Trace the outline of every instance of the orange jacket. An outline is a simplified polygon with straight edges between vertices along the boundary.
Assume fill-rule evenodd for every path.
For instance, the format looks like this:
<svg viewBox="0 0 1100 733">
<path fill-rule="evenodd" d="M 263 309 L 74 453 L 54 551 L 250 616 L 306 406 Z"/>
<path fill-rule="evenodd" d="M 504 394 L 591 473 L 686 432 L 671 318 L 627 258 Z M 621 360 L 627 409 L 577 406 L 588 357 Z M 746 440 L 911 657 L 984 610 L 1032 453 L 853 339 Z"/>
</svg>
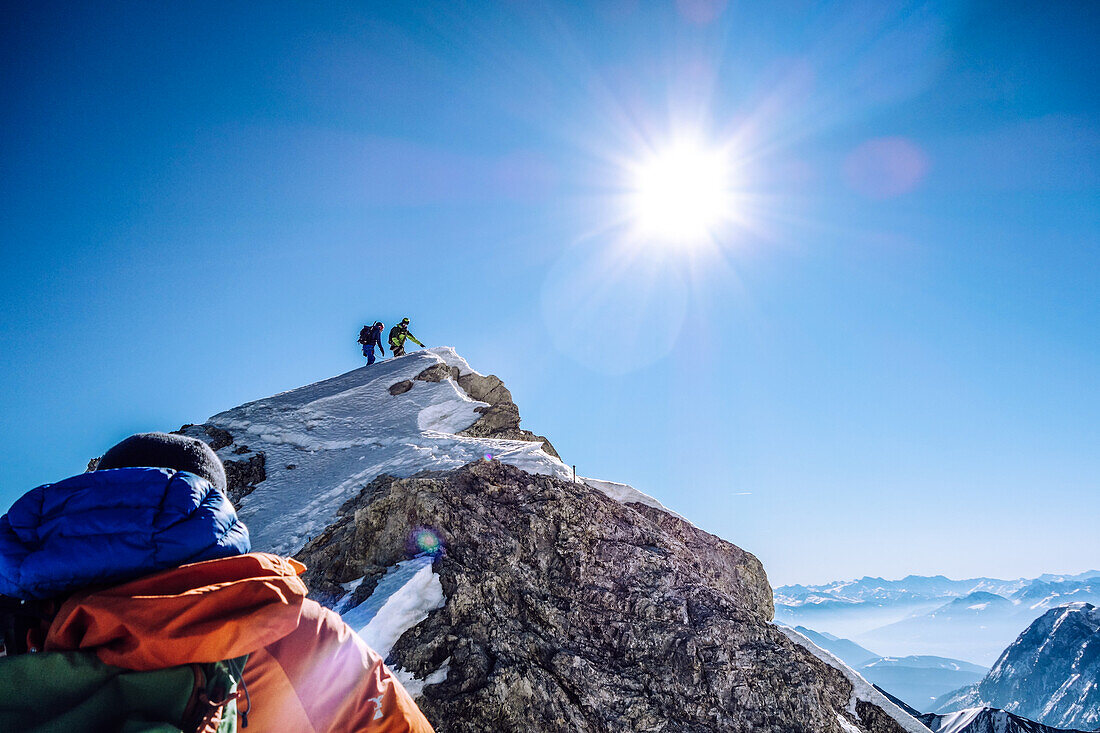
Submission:
<svg viewBox="0 0 1100 733">
<path fill-rule="evenodd" d="M 411 698 L 382 661 L 338 615 L 305 597 L 307 589 L 298 576 L 305 567 L 294 560 L 261 552 L 181 566 L 110 588 L 79 593 L 66 600 L 53 620 L 45 641 L 45 651 L 93 650 L 102 662 L 129 669 L 148 670 L 183 664 L 212 662 L 249 654 L 243 678 L 249 702 L 240 699 L 238 705 L 248 713 L 249 731 L 301 733 L 432 733 L 432 728 Z"/>
</svg>

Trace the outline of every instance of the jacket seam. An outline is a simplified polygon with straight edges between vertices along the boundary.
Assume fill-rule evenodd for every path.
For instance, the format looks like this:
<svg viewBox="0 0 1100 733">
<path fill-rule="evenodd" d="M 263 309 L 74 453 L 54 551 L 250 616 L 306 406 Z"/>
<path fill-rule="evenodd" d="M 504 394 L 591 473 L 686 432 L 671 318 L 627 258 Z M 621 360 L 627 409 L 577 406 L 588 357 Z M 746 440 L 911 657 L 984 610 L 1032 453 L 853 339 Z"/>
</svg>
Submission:
<svg viewBox="0 0 1100 733">
<path fill-rule="evenodd" d="M 170 487 L 180 472 L 173 470 L 164 486 L 161 499 L 156 509 L 156 513 L 154 517 L 154 527 L 157 521 L 163 514 L 164 505 L 168 498 Z M 154 564 L 159 565 L 159 559 L 157 555 L 159 542 L 152 542 L 152 555 Z M 161 535 L 161 530 L 155 528 L 152 534 L 155 537 Z"/>
</svg>

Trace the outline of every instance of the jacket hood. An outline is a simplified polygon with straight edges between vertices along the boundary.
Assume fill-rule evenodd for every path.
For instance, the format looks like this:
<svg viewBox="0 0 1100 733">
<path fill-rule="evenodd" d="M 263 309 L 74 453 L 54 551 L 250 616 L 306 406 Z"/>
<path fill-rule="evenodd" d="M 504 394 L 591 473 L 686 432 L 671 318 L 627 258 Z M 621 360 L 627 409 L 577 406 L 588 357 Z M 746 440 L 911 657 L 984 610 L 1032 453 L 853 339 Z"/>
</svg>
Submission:
<svg viewBox="0 0 1100 733">
<path fill-rule="evenodd" d="M 18 499 L 0 520 L 0 594 L 22 599 L 45 599 L 57 597 L 89 585 L 114 583 L 178 565 L 243 554 L 250 550 L 249 533 L 226 496 L 205 479 L 194 474 L 159 468 L 120 468 L 81 474 L 56 483 L 39 486 Z"/>
<path fill-rule="evenodd" d="M 256 553 L 186 565 L 103 590 L 81 592 L 69 598 L 58 611 L 47 634 L 44 651 L 92 651 L 106 664 L 142 671 L 193 663 L 208 663 L 252 653 L 290 634 L 298 626 L 307 589 L 298 575 L 306 569 L 300 562 L 270 554 Z"/>
</svg>

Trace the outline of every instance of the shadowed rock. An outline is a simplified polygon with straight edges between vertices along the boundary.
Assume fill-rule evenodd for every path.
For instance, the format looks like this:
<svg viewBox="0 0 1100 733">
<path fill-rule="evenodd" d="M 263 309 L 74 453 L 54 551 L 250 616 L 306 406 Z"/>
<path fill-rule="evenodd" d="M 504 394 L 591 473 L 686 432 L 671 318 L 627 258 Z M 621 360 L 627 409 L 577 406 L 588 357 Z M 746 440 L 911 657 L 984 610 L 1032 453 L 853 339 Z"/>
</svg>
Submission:
<svg viewBox="0 0 1100 733">
<path fill-rule="evenodd" d="M 391 385 L 388 389 L 389 394 L 395 396 L 406 393 L 412 389 L 414 385 L 413 381 L 409 380 L 404 380 Z"/>
<path fill-rule="evenodd" d="M 227 484 L 227 496 L 238 508 L 242 499 L 251 493 L 267 478 L 266 467 L 266 455 L 261 451 L 251 451 L 247 445 L 237 445 L 228 455 L 220 455 L 225 469 Z M 176 433 L 200 439 L 208 443 L 213 450 L 219 451 L 234 445 L 236 439 L 228 430 L 207 424 L 196 425 L 188 424 L 181 427 Z M 236 459 L 229 456 L 241 456 Z"/>
<path fill-rule="evenodd" d="M 258 484 L 266 479 L 266 457 L 264 453 L 258 452 L 242 460 L 223 459 L 227 481 L 227 494 L 230 500 L 236 505 L 256 488 Z"/>
</svg>

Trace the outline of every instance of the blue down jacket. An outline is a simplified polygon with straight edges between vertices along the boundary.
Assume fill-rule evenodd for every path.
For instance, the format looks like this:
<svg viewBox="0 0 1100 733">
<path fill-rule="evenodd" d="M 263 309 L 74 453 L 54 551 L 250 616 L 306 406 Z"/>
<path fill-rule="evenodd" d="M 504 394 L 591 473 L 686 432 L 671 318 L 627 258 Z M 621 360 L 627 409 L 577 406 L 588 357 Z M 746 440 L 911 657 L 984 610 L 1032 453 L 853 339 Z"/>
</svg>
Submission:
<svg viewBox="0 0 1100 733">
<path fill-rule="evenodd" d="M 47 599 L 93 584 L 112 584 L 178 565 L 248 553 L 250 549 L 249 532 L 226 497 L 204 478 L 190 473 L 156 468 L 122 468 L 87 473 L 35 488 L 17 500 L 0 520 L 0 594 L 22 599 Z"/>
</svg>

